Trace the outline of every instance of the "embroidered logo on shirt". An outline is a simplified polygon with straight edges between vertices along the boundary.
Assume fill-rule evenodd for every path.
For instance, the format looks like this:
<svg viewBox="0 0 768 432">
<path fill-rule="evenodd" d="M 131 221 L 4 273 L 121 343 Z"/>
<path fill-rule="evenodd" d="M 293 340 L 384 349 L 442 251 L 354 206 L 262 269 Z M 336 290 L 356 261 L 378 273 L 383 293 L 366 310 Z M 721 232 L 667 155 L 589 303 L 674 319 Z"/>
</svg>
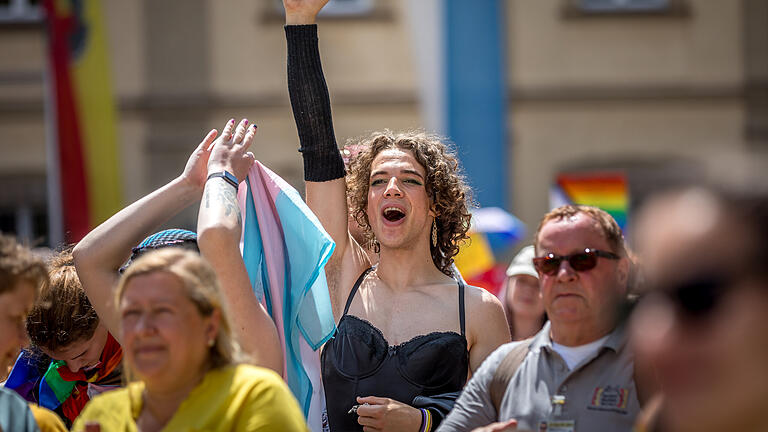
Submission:
<svg viewBox="0 0 768 432">
<path fill-rule="evenodd" d="M 621 388 L 617 386 L 608 386 L 604 387 L 599 387 L 595 388 L 590 404 L 587 408 L 592 410 L 611 411 L 622 413 L 627 413 L 626 410 L 630 393 L 628 389 Z"/>
</svg>

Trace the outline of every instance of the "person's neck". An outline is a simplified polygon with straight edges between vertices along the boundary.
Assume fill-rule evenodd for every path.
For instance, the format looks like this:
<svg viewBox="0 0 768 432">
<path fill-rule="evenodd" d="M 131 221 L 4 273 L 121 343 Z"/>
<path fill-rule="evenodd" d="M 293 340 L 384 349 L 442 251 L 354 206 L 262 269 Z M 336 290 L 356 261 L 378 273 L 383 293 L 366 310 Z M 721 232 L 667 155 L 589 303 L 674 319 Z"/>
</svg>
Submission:
<svg viewBox="0 0 768 432">
<path fill-rule="evenodd" d="M 165 426 L 175 413 L 183 401 L 188 397 L 191 392 L 202 380 L 208 368 L 205 367 L 200 374 L 191 379 L 177 380 L 181 384 L 175 385 L 154 385 L 150 382 L 145 382 L 145 388 L 143 396 L 143 406 L 142 410 L 146 410 L 157 424 L 161 426 Z"/>
<path fill-rule="evenodd" d="M 574 347 L 584 345 L 596 341 L 610 333 L 616 326 L 616 321 L 598 323 L 590 322 L 558 322 L 550 318 L 551 325 L 550 336 L 553 342 L 570 347 Z"/>
<path fill-rule="evenodd" d="M 415 286 L 439 283 L 447 278 L 434 264 L 428 246 L 422 247 L 390 249 L 382 247 L 379 257 L 379 262 L 376 270 L 377 276 L 391 288 L 396 291 L 407 290 Z"/>
<path fill-rule="evenodd" d="M 513 341 L 523 340 L 533 336 L 541 330 L 543 324 L 541 316 L 525 316 L 521 314 L 513 314 L 513 329 L 514 333 L 512 336 Z"/>
</svg>

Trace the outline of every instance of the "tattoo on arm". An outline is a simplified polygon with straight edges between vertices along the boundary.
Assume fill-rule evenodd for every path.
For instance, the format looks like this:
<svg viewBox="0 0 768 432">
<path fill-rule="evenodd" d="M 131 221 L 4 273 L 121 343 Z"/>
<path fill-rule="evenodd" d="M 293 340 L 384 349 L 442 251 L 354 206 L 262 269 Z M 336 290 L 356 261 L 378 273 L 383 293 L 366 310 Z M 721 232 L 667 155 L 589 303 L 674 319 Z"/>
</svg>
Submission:
<svg viewBox="0 0 768 432">
<path fill-rule="evenodd" d="M 217 204 L 224 217 L 236 217 L 238 225 L 242 223 L 241 215 L 237 199 L 237 192 L 232 186 L 228 184 L 222 179 L 212 179 L 206 186 L 205 190 L 204 203 L 206 209 L 216 208 Z"/>
</svg>

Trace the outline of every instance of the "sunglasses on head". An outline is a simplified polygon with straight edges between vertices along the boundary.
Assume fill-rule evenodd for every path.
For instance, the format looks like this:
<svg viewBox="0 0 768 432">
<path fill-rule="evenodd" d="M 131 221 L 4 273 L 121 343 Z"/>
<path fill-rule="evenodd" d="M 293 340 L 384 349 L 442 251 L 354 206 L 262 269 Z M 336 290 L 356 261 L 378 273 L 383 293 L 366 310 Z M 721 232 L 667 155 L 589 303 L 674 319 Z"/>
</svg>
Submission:
<svg viewBox="0 0 768 432">
<path fill-rule="evenodd" d="M 618 255 L 613 253 L 589 248 L 585 248 L 583 252 L 568 255 L 560 256 L 550 253 L 543 257 L 538 257 L 533 259 L 534 266 L 539 273 L 544 275 L 553 276 L 558 272 L 562 261 L 567 261 L 572 269 L 578 272 L 588 271 L 596 267 L 599 257 L 617 260 L 621 258 Z"/>
</svg>

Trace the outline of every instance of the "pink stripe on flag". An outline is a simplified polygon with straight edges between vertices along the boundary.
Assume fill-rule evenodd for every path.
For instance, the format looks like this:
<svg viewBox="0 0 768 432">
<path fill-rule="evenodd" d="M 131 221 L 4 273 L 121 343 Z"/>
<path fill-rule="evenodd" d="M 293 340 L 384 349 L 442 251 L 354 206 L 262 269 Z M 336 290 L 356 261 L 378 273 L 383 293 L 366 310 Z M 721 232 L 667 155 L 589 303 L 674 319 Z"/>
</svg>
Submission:
<svg viewBox="0 0 768 432">
<path fill-rule="evenodd" d="M 248 174 L 260 232 L 262 239 L 264 251 L 264 257 L 267 267 L 267 276 L 269 280 L 269 291 L 272 309 L 272 316 L 278 332 L 283 352 L 283 367 L 284 375 L 287 371 L 287 360 L 284 327 L 284 320 L 283 311 L 284 307 L 283 296 L 285 276 L 285 262 L 283 238 L 278 216 L 269 192 L 264 186 L 261 180 L 263 172 L 260 162 L 255 162 Z"/>
</svg>

